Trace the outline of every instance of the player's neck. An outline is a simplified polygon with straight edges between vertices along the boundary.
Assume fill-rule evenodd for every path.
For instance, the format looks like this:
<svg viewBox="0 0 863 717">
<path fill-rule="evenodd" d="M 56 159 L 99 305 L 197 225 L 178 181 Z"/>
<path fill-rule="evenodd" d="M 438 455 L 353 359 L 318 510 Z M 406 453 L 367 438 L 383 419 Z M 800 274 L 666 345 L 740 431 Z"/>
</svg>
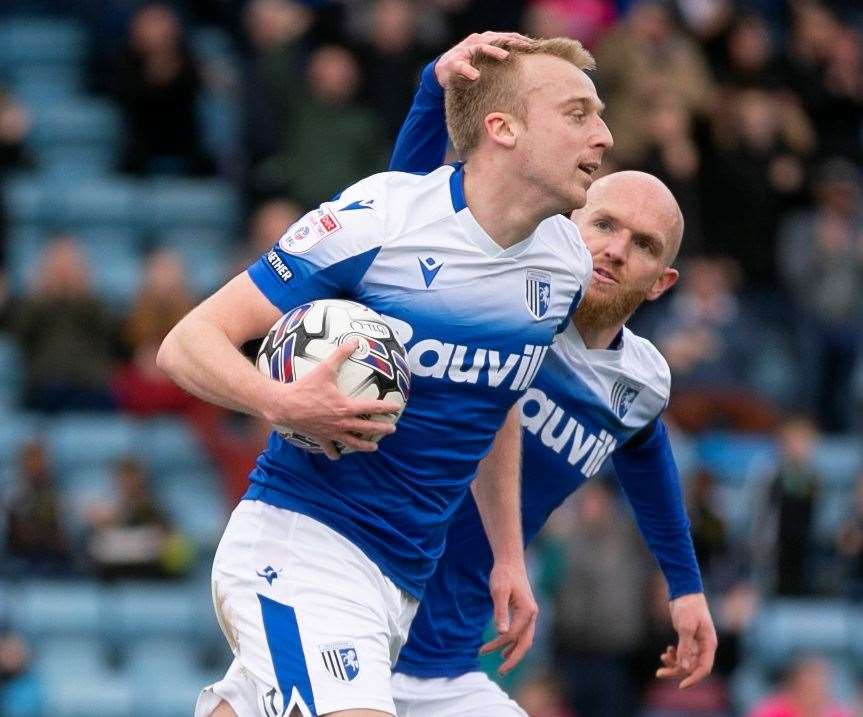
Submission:
<svg viewBox="0 0 863 717">
<path fill-rule="evenodd" d="M 530 236 L 541 221 L 558 213 L 554 210 L 544 208 L 541 203 L 531 201 L 522 187 L 513 182 L 501 182 L 502 171 L 492 163 L 481 162 L 477 157 L 464 169 L 464 194 L 467 205 L 477 222 L 493 241 L 503 248 L 507 249 Z"/>
<path fill-rule="evenodd" d="M 616 324 L 609 327 L 598 327 L 587 321 L 576 313 L 572 319 L 586 348 L 590 350 L 599 349 L 605 350 L 609 348 L 623 328 L 623 323 Z"/>
</svg>

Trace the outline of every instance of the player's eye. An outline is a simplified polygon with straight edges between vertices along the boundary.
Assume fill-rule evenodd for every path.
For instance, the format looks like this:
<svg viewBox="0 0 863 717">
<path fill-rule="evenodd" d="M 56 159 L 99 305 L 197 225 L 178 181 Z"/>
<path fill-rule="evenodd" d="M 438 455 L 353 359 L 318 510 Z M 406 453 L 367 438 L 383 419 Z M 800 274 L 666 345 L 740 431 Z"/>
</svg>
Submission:
<svg viewBox="0 0 863 717">
<path fill-rule="evenodd" d="M 596 228 L 604 232 L 608 232 L 613 230 L 613 224 L 607 220 L 597 220 L 595 223 Z"/>
<path fill-rule="evenodd" d="M 583 111 L 579 111 L 571 113 L 571 117 L 573 117 L 575 121 L 580 123 L 581 122 L 585 119 L 586 115 Z"/>
</svg>

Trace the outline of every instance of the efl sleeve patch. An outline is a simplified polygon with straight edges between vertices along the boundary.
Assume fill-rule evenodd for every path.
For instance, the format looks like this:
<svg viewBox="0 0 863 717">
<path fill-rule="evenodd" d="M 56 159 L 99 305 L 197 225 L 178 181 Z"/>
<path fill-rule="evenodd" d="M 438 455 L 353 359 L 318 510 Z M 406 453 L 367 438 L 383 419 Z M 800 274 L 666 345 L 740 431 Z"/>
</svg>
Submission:
<svg viewBox="0 0 863 717">
<path fill-rule="evenodd" d="M 309 213 L 304 219 L 281 238 L 279 242 L 281 249 L 290 254 L 302 254 L 307 252 L 324 239 L 339 231 L 343 227 L 333 212 L 329 207 L 322 207 Z"/>
</svg>

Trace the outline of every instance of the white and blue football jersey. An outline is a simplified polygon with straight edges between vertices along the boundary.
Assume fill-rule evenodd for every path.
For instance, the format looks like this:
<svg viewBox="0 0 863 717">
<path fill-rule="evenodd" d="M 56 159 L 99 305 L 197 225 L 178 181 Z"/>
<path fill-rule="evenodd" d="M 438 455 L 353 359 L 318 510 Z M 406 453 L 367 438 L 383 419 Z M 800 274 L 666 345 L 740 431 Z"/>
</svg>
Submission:
<svg viewBox="0 0 863 717">
<path fill-rule="evenodd" d="M 528 238 L 504 251 L 476 222 L 463 197 L 463 167 L 446 166 L 424 176 L 389 171 L 362 180 L 293 225 L 276 246 L 248 269 L 252 280 L 274 305 L 285 312 L 302 303 L 321 298 L 350 298 L 386 316 L 407 348 L 413 377 L 410 397 L 395 434 L 383 440 L 375 454 L 348 454 L 338 462 L 292 447 L 274 432 L 250 477 L 252 484 L 245 497 L 303 513 L 331 527 L 359 546 L 400 587 L 418 598 L 442 551 L 446 527 L 509 409 L 528 390 L 557 331 L 563 328 L 591 276 L 591 258 L 572 222 L 557 216 L 544 220 Z"/>
<path fill-rule="evenodd" d="M 572 322 L 554 343 L 533 385 L 519 401 L 524 432 L 522 498 L 522 520 L 525 543 L 535 537 L 554 509 L 584 482 L 595 475 L 609 456 L 614 455 L 620 481 L 634 509 L 640 526 L 670 582 L 673 595 L 701 591 L 700 576 L 689 536 L 689 524 L 683 511 L 678 477 L 663 425 L 658 418 L 669 400 L 670 374 L 667 364 L 654 345 L 624 328 L 614 349 L 588 350 Z M 479 669 L 477 654 L 493 610 L 487 581 L 494 561 L 475 503 L 469 494 L 459 509 L 447 535 L 447 546 L 412 625 L 409 637 L 395 670 L 419 677 L 452 677 Z M 617 458 L 629 453 L 633 466 L 618 467 Z"/>
</svg>

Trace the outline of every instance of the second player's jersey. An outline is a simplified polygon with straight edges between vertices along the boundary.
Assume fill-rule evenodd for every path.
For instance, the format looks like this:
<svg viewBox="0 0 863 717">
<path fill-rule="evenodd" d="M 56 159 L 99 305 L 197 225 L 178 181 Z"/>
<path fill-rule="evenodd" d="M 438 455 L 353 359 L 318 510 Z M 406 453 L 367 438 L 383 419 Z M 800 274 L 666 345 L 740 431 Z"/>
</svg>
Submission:
<svg viewBox="0 0 863 717">
<path fill-rule="evenodd" d="M 571 322 L 555 343 L 533 385 L 520 400 L 524 440 L 523 452 L 522 519 L 525 542 L 530 541 L 560 504 L 585 481 L 595 475 L 609 455 L 654 423 L 669 401 L 670 373 L 665 360 L 651 343 L 624 329 L 617 349 L 587 350 L 575 326 Z M 446 550 L 428 587 L 395 670 L 420 677 L 454 676 L 478 669 L 477 652 L 493 611 L 487 580 L 492 567 L 492 555 L 475 502 L 470 494 L 461 506 L 448 532 Z"/>
<path fill-rule="evenodd" d="M 292 226 L 276 246 L 248 270 L 253 282 L 282 312 L 318 298 L 347 298 L 363 303 L 387 317 L 408 350 L 412 377 L 411 394 L 395 434 L 382 440 L 378 452 L 349 454 L 335 462 L 289 445 L 274 432 L 250 477 L 252 484 L 246 496 L 303 513 L 330 526 L 360 547 L 397 585 L 418 597 L 443 548 L 446 527 L 509 409 L 528 390 L 557 331 L 562 328 L 591 277 L 591 258 L 574 225 L 562 217 L 547 218 L 527 239 L 504 251 L 479 226 L 463 199 L 463 168 L 446 166 L 424 176 L 390 172 L 364 179 Z"/>
</svg>

